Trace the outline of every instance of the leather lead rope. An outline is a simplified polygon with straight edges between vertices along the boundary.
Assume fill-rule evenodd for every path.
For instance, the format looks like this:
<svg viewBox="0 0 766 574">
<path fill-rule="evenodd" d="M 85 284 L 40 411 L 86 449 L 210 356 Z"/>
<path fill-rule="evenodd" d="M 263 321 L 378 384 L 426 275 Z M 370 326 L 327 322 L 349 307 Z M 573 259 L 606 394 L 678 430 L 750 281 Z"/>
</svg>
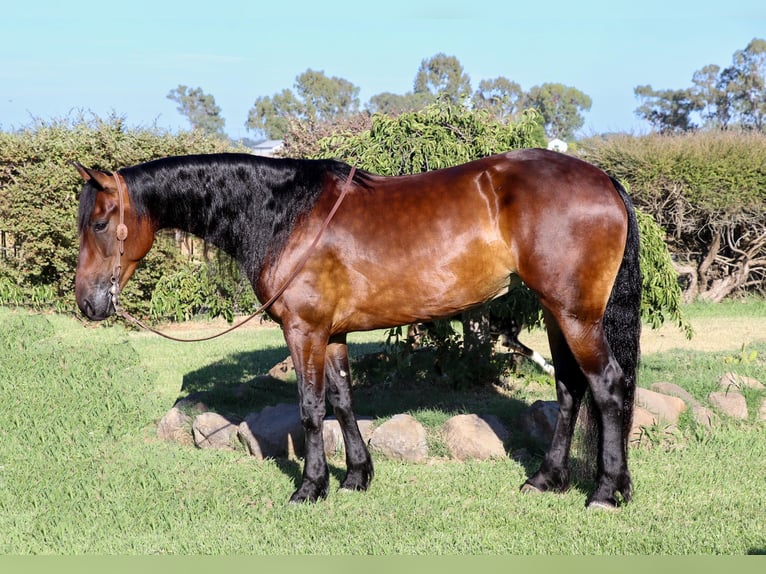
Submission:
<svg viewBox="0 0 766 574">
<path fill-rule="evenodd" d="M 124 245 L 128 232 L 127 227 L 124 223 L 124 208 L 123 191 L 124 187 L 116 171 L 113 175 L 117 185 L 119 209 L 119 223 L 117 229 L 117 235 L 119 250 L 116 256 L 117 262 L 113 269 L 111 295 L 116 314 L 137 326 L 167 339 L 179 342 L 199 342 L 211 340 L 231 332 L 247 323 L 257 316 L 271 307 L 303 269 L 318 244 L 321 237 L 327 228 L 351 187 L 356 168 L 352 166 L 348 176 L 335 203 L 325 219 L 313 241 L 301 258 L 295 268 L 281 287 L 268 300 L 249 316 L 235 325 L 221 332 L 210 336 L 188 339 L 175 337 L 162 332 L 148 325 L 134 317 L 122 308 L 118 301 L 120 289 L 119 284 L 121 273 L 121 257 L 124 253 Z"/>
</svg>

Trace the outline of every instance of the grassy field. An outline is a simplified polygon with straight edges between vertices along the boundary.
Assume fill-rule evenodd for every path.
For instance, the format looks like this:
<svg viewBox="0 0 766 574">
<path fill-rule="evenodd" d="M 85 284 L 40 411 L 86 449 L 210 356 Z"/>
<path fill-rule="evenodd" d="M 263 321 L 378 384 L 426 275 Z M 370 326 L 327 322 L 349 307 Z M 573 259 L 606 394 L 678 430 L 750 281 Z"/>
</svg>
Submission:
<svg viewBox="0 0 766 574">
<path fill-rule="evenodd" d="M 457 463 L 443 456 L 428 464 L 404 464 L 376 459 L 376 478 L 369 493 L 345 494 L 332 488 L 327 500 L 315 505 L 292 506 L 285 504 L 300 476 L 300 460 L 256 461 L 241 452 L 202 451 L 156 440 L 156 424 L 178 397 L 219 384 L 232 385 L 253 380 L 287 355 L 279 329 L 247 328 L 210 343 L 182 345 L 118 327 L 86 327 L 71 317 L 33 314 L 0 308 L 0 554 L 431 554 L 617 555 L 766 554 L 766 424 L 755 421 L 725 421 L 709 433 L 684 418 L 679 431 L 658 440 L 653 447 L 633 449 L 630 461 L 635 484 L 635 500 L 614 514 L 584 509 L 589 483 L 580 481 L 565 495 L 524 496 L 517 489 L 539 461 L 535 450 L 529 459 Z M 680 384 L 701 400 L 715 387 L 718 377 L 729 370 L 766 379 L 766 305 L 762 301 L 716 306 L 692 306 L 687 311 L 698 333 L 696 340 L 644 353 L 641 385 L 663 380 Z M 511 426 L 518 411 L 537 398 L 553 399 L 553 391 L 543 377 L 532 376 L 503 390 L 463 391 L 392 384 L 358 389 L 357 411 L 380 418 L 407 410 L 432 429 L 456 412 L 495 412 Z M 296 400 L 294 383 L 271 384 L 248 398 L 256 405 Z M 358 355 L 379 347 L 381 334 L 355 335 L 352 351 Z M 343 460 L 330 460 L 332 487 L 343 477 Z M 715 326 L 749 324 L 748 335 Z M 211 330 L 209 324 L 183 328 L 190 335 Z M 765 392 L 751 392 L 747 399 L 756 406 Z M 719 346 L 709 351 L 707 340 L 713 338 Z"/>
</svg>

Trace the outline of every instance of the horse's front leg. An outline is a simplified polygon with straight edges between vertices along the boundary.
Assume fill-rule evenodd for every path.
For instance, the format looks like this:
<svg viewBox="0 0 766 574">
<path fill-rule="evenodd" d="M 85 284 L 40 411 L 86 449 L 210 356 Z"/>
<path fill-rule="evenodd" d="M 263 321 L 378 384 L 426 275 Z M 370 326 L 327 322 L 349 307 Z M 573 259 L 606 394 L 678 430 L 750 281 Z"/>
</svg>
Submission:
<svg viewBox="0 0 766 574">
<path fill-rule="evenodd" d="M 302 423 L 305 433 L 305 460 L 301 483 L 290 499 L 290 503 L 313 502 L 326 497 L 329 485 L 329 472 L 324 452 L 322 429 L 325 412 L 325 355 L 328 339 L 309 332 L 304 328 L 291 328 L 285 327 L 285 337 L 292 356 L 297 377 L 300 402 L 300 411 Z"/>
<path fill-rule="evenodd" d="M 360 433 L 353 411 L 349 362 L 345 334 L 330 340 L 327 350 L 325 370 L 328 397 L 338 420 L 343 435 L 346 451 L 347 474 L 340 487 L 349 490 L 366 490 L 371 482 L 374 473 L 372 459 Z"/>
</svg>

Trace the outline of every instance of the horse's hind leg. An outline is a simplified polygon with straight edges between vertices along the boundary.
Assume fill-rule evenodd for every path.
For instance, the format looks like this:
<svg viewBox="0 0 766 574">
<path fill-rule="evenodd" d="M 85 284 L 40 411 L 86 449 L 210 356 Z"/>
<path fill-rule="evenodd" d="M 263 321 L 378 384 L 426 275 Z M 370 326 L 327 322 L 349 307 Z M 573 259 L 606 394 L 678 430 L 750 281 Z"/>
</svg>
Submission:
<svg viewBox="0 0 766 574">
<path fill-rule="evenodd" d="M 372 460 L 362 438 L 353 412 L 349 364 L 345 334 L 335 339 L 331 339 L 327 349 L 325 365 L 325 376 L 327 384 L 327 394 L 342 432 L 346 451 L 347 473 L 339 488 L 351 490 L 366 490 L 374 475 Z"/>
<path fill-rule="evenodd" d="M 569 457 L 573 434 L 581 402 L 588 384 L 556 322 L 550 313 L 545 312 L 546 327 L 554 364 L 559 414 L 550 446 L 538 471 L 523 484 L 522 491 L 565 491 L 570 485 Z"/>
<path fill-rule="evenodd" d="M 631 497 L 631 480 L 627 465 L 627 452 L 623 421 L 626 415 L 624 401 L 626 385 L 625 377 L 607 342 L 601 321 L 584 321 L 568 315 L 566 318 L 558 317 L 559 324 L 571 351 L 587 380 L 595 408 L 595 415 L 599 430 L 599 450 L 597 487 L 588 502 L 589 506 L 613 508 L 618 504 L 616 494 L 620 494 L 626 502 Z"/>
</svg>

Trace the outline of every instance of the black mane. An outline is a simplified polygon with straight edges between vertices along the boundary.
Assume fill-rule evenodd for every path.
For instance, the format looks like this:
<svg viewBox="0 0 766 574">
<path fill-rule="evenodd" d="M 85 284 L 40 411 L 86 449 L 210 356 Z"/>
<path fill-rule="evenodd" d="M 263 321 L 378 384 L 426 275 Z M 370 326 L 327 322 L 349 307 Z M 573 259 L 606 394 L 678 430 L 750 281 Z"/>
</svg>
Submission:
<svg viewBox="0 0 766 574">
<path fill-rule="evenodd" d="M 323 189 L 329 175 L 345 181 L 351 166 L 335 160 L 307 160 L 268 158 L 246 154 L 208 154 L 169 157 L 118 170 L 127 184 L 133 206 L 139 216 L 148 216 L 162 228 L 177 228 L 201 237 L 233 256 L 244 266 L 251 277 L 258 272 L 267 258 L 280 252 L 299 217 L 312 209 Z M 96 195 L 91 184 L 85 184 L 80 204 L 80 230 L 85 226 L 94 202 L 85 195 Z"/>
</svg>

